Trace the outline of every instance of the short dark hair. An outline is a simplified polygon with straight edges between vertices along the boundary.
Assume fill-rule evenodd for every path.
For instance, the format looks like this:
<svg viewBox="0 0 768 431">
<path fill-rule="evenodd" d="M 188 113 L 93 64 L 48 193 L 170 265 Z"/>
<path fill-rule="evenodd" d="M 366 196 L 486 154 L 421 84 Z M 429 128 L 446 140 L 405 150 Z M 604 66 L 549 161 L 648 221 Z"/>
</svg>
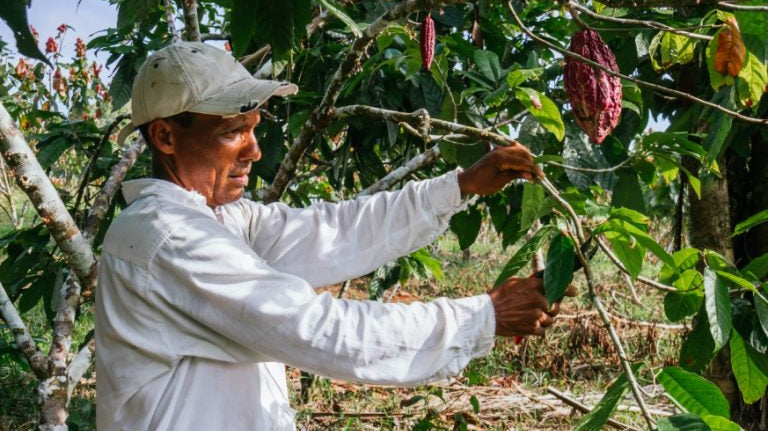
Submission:
<svg viewBox="0 0 768 431">
<path fill-rule="evenodd" d="M 195 117 L 194 113 L 186 111 L 162 119 L 175 123 L 185 129 L 190 127 L 194 121 Z M 150 143 L 149 134 L 149 127 L 150 121 L 139 126 L 139 130 L 144 139 L 148 143 Z"/>
</svg>

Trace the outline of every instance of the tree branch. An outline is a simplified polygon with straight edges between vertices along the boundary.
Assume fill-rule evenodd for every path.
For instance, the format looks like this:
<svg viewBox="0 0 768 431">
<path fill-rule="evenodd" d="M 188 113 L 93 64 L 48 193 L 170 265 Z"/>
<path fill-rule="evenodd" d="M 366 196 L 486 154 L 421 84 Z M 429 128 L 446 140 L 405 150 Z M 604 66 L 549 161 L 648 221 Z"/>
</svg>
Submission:
<svg viewBox="0 0 768 431">
<path fill-rule="evenodd" d="M 110 206 L 112 201 L 128 171 L 135 163 L 140 155 L 146 147 L 146 143 L 141 135 L 125 150 L 120 161 L 112 167 L 108 178 L 94 200 L 86 220 L 84 231 L 86 238 L 90 240 L 95 236 Z"/>
<path fill-rule="evenodd" d="M 84 374 L 90 367 L 95 355 L 95 339 L 91 338 L 78 352 L 69 365 L 67 377 L 68 382 L 67 389 L 67 398 L 71 398 L 71 394 Z"/>
<path fill-rule="evenodd" d="M 337 69 L 329 84 L 322 100 L 312 113 L 302 129 L 300 134 L 289 149 L 280 166 L 272 184 L 266 191 L 264 198 L 265 202 L 273 202 L 278 200 L 294 175 L 297 164 L 318 134 L 329 125 L 333 117 L 334 107 L 343 86 L 353 74 L 368 46 L 374 39 L 392 23 L 414 11 L 466 2 L 468 0 L 407 0 L 397 4 L 366 28 L 362 37 L 356 39 L 347 55 Z"/>
<path fill-rule="evenodd" d="M 182 0 L 185 25 L 184 33 L 186 41 L 195 41 L 200 42 L 201 40 L 197 10 L 197 0 Z"/>
<path fill-rule="evenodd" d="M 721 106 L 694 96 L 690 94 L 665 87 L 615 72 L 600 64 L 568 50 L 560 47 L 536 35 L 527 27 L 523 23 L 512 6 L 508 1 L 507 5 L 516 23 L 524 33 L 536 41 L 566 56 L 575 58 L 610 75 L 633 82 L 639 85 L 695 102 L 732 116 L 746 122 L 763 125 L 768 125 L 768 119 L 763 119 L 746 116 Z"/>
<path fill-rule="evenodd" d="M 58 245 L 61 249 L 68 264 L 72 267 L 81 283 L 87 288 L 92 289 L 96 282 L 96 261 L 88 241 L 77 227 L 69 212 L 36 158 L 19 129 L 15 127 L 8 111 L 0 103 L 0 150 L 8 165 L 12 170 L 19 186 L 27 195 Z"/>
<path fill-rule="evenodd" d="M 566 404 L 585 414 L 590 413 L 592 409 L 577 400 L 570 397 L 564 393 L 551 386 L 547 386 L 547 391 Z M 615 428 L 622 430 L 636 430 L 635 428 L 609 418 L 606 423 Z"/>
<path fill-rule="evenodd" d="M 507 146 L 517 144 L 515 140 L 488 130 L 464 125 L 457 123 L 438 119 L 430 118 L 424 109 L 408 113 L 361 105 L 351 105 L 337 108 L 334 115 L 335 118 L 346 118 L 352 116 L 361 116 L 399 123 L 407 123 L 418 128 L 422 122 L 426 121 L 430 127 L 472 137 L 477 139 L 490 141 L 503 146 Z"/>
<path fill-rule="evenodd" d="M 575 251 L 578 258 L 581 262 L 583 266 L 583 271 L 586 279 L 591 300 L 601 318 L 606 329 L 616 349 L 622 365 L 637 403 L 640 408 L 649 428 L 653 429 L 655 424 L 649 412 L 636 378 L 631 368 L 630 362 L 627 356 L 622 343 L 612 323 L 609 315 L 596 291 L 594 279 L 589 260 L 582 252 L 580 245 Z M 586 240 L 582 224 L 578 216 L 569 203 L 562 198 L 556 188 L 551 184 L 547 178 L 542 177 L 537 180 L 558 203 L 566 209 L 575 228 L 576 233 L 579 245 L 584 244 Z"/>
<path fill-rule="evenodd" d="M 569 1 L 569 5 L 572 7 L 596 20 L 611 22 L 627 25 L 638 25 L 682 35 L 692 38 L 710 41 L 713 37 L 711 36 L 698 34 L 678 29 L 656 21 L 619 18 L 599 14 L 573 1 Z"/>
<path fill-rule="evenodd" d="M 423 153 L 417 155 L 409 160 L 403 165 L 398 168 L 391 171 L 388 174 L 372 185 L 358 193 L 357 196 L 363 196 L 370 195 L 376 192 L 389 189 L 393 184 L 405 178 L 413 172 L 423 167 L 431 164 L 440 157 L 440 150 L 438 145 L 434 145 Z"/>
<path fill-rule="evenodd" d="M 731 2 L 720 1 L 717 6 L 727 9 L 747 11 L 768 11 L 768 6 L 750 5 L 741 5 L 735 4 Z"/>
<path fill-rule="evenodd" d="M 4 288 L 0 283 L 0 317 L 5 321 L 13 335 L 15 342 L 27 359 L 34 374 L 40 379 L 46 378 L 49 374 L 49 361 L 41 351 L 37 348 L 36 344 L 31 336 L 27 327 L 21 318 L 16 308 L 8 296 Z"/>
<path fill-rule="evenodd" d="M 170 0 L 163 0 L 164 4 L 164 8 L 168 29 L 172 36 L 173 43 L 181 42 L 181 38 L 175 26 L 175 23 L 172 4 L 170 4 Z"/>
<path fill-rule="evenodd" d="M 629 272 L 623 264 L 613 252 L 607 244 L 601 238 L 597 238 L 599 246 L 612 262 L 623 272 L 630 276 Z M 666 285 L 662 283 L 640 276 L 635 279 L 645 284 L 664 291 L 671 292 L 675 292 L 679 291 L 675 287 Z"/>
<path fill-rule="evenodd" d="M 601 3 L 613 8 L 671 8 L 694 7 L 709 5 L 714 6 L 723 3 L 719 0 L 601 0 Z"/>
</svg>

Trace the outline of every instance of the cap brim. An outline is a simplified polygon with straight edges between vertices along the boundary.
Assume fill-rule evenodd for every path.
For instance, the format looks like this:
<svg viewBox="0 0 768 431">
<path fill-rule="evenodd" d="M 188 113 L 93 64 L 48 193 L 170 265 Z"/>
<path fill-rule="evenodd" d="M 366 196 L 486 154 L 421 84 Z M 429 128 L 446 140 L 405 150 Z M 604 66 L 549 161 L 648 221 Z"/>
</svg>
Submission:
<svg viewBox="0 0 768 431">
<path fill-rule="evenodd" d="M 226 116 L 237 115 L 259 107 L 271 97 L 292 95 L 298 93 L 298 87 L 294 84 L 286 82 L 251 79 L 244 79 L 228 86 L 212 97 L 188 109 L 189 112 Z"/>
</svg>

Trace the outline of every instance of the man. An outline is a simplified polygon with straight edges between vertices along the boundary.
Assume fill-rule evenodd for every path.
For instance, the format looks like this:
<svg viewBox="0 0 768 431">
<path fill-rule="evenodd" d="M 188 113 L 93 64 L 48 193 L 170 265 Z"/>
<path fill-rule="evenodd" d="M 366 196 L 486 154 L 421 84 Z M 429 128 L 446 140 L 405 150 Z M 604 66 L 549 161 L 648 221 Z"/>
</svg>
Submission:
<svg viewBox="0 0 768 431">
<path fill-rule="evenodd" d="M 454 300 L 442 298 L 429 303 L 387 304 L 370 301 L 337 300 L 328 294 L 316 294 L 313 288 L 364 275 L 389 261 L 428 244 L 444 231 L 452 214 L 464 208 L 463 197 L 496 192 L 514 177 L 530 178 L 535 169 L 529 152 L 522 146 L 494 150 L 468 170 L 406 185 L 401 191 L 296 210 L 281 204 L 261 205 L 241 198 L 251 165 L 261 154 L 253 132 L 261 117 L 257 108 L 271 96 L 296 93 L 295 85 L 255 79 L 227 53 L 201 43 L 182 42 L 153 54 L 140 69 L 132 93 L 133 124 L 140 127 L 152 149 L 154 178 L 125 182 L 123 192 L 129 205 L 111 226 L 103 245 L 96 313 L 98 421 L 99 430 L 293 430 L 283 363 L 330 377 L 373 383 L 415 385 L 456 375 L 471 359 L 489 352 L 495 336 L 542 334 L 553 318 L 538 279 L 512 279 L 482 295 Z"/>
</svg>

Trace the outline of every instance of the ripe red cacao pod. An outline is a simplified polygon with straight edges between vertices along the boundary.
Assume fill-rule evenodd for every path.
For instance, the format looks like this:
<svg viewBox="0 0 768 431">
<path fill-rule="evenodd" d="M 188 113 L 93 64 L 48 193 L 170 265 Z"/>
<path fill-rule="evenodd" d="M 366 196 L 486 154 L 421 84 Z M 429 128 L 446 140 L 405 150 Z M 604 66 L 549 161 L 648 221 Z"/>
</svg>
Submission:
<svg viewBox="0 0 768 431">
<path fill-rule="evenodd" d="M 607 137 L 619 122 L 622 106 L 622 86 L 620 78 L 612 76 L 577 59 L 568 56 L 565 61 L 564 76 L 564 83 L 576 122 L 587 134 L 594 143 L 599 144 Z M 572 37 L 569 50 L 596 62 L 612 71 L 619 72 L 615 56 L 596 31 L 589 29 L 585 29 L 578 32 Z"/>
<path fill-rule="evenodd" d="M 431 70 L 431 64 L 434 56 L 435 46 L 435 29 L 434 22 L 429 12 L 427 12 L 422 21 L 420 37 L 420 41 L 421 55 L 423 67 L 427 70 Z"/>
</svg>

